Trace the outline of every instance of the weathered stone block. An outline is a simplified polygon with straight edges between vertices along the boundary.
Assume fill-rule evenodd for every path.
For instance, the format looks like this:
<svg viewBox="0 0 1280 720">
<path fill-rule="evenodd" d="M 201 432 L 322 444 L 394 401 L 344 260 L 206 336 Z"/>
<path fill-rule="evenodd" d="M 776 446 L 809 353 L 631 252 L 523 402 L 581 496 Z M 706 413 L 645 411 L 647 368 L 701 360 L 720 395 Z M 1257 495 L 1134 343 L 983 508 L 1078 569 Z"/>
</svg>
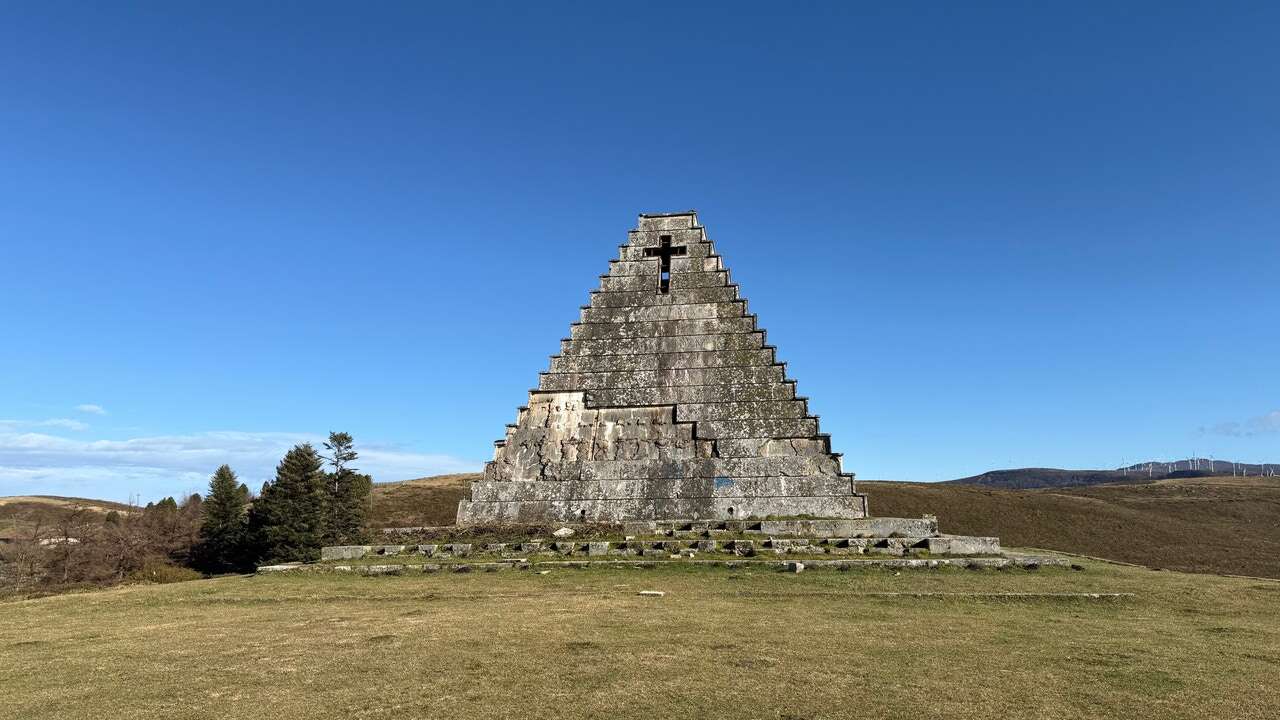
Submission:
<svg viewBox="0 0 1280 720">
<path fill-rule="evenodd" d="M 642 338 L 715 334 L 747 333 L 756 331 L 756 316 L 722 317 L 681 320 L 669 320 L 630 322 L 584 323 L 571 325 L 570 338 L 574 340 L 589 340 Z M 736 299 L 730 296 L 719 299 L 712 299 L 707 302 L 729 302 Z M 631 293 L 612 293 L 608 295 L 626 295 Z M 696 292 L 713 292 L 709 289 Z"/>
<path fill-rule="evenodd" d="M 342 560 L 362 558 L 371 552 L 371 546 L 358 545 L 356 546 L 330 546 L 321 548 L 321 560 Z"/>
<path fill-rule="evenodd" d="M 582 355 L 639 355 L 657 353 L 752 349 L 763 348 L 763 332 L 752 332 L 732 335 L 711 334 L 684 336 L 592 339 L 566 339 L 561 341 L 561 354 L 565 356 Z"/>
<path fill-rule="evenodd" d="M 926 547 L 931 554 L 944 555 L 995 555 L 1001 552 L 999 539 L 994 537 L 977 537 L 945 535 L 938 537 L 931 537 L 926 539 Z"/>
<path fill-rule="evenodd" d="M 696 212 L 690 211 L 686 213 L 665 213 L 643 214 L 639 216 L 637 231 L 633 236 L 633 242 L 635 242 L 635 235 L 640 235 L 646 232 L 688 230 L 699 233 L 702 231 L 698 230 Z"/>
<path fill-rule="evenodd" d="M 585 324 L 593 323 L 652 322 L 659 321 L 746 317 L 745 304 L 741 301 L 727 303 L 711 303 L 680 305 L 655 305 L 631 307 L 583 308 L 580 314 L 580 321 Z M 650 282 L 657 282 L 656 276 L 652 278 L 641 278 Z"/>
</svg>

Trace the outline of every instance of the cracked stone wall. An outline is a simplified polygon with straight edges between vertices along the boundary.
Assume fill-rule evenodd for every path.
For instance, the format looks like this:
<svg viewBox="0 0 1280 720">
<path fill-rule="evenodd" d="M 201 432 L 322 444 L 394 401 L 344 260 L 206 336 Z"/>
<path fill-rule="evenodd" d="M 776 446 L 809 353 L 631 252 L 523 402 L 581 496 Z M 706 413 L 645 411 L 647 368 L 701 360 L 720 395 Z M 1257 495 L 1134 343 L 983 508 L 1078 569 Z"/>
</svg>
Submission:
<svg viewBox="0 0 1280 720">
<path fill-rule="evenodd" d="M 572 329 L 504 439 L 497 442 L 494 457 L 459 508 L 458 523 L 720 519 L 802 515 L 837 518 L 865 517 L 867 505 L 822 433 L 776 355 L 693 212 L 642 216 Z"/>
</svg>

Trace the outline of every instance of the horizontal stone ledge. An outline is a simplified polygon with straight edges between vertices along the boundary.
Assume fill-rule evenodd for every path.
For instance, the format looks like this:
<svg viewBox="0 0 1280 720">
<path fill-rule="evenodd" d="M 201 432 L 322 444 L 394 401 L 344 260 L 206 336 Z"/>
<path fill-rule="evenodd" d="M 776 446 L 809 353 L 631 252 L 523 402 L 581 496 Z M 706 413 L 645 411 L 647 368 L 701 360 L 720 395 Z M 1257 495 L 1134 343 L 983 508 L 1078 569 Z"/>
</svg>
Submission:
<svg viewBox="0 0 1280 720">
<path fill-rule="evenodd" d="M 561 522 L 618 523 L 635 520 L 698 519 L 736 519 L 802 515 L 827 518 L 859 518 L 867 516 L 866 497 L 852 493 L 847 495 L 781 497 L 616 499 L 602 499 L 563 501 L 548 500 L 501 502 L 479 502 L 466 499 L 460 501 L 457 516 L 457 525 Z"/>
<path fill-rule="evenodd" d="M 672 256 L 669 270 L 672 275 L 683 273 L 698 272 L 712 272 L 724 269 L 721 257 L 708 255 L 700 257 L 684 256 Z M 619 277 L 636 275 L 657 276 L 660 271 L 660 263 L 658 258 L 650 257 L 645 259 L 635 260 L 611 260 L 607 277 Z"/>
<path fill-rule="evenodd" d="M 561 341 L 561 356 L 594 355 L 632 355 L 656 353 L 754 349 L 764 348 L 764 334 L 761 330 L 748 333 L 710 333 L 694 335 L 653 337 L 590 339 L 565 339 Z"/>
<path fill-rule="evenodd" d="M 615 568 L 653 569 L 665 565 L 687 565 L 733 569 L 755 567 L 791 571 L 795 561 L 744 558 L 728 559 L 679 558 L 638 560 L 612 559 L 473 562 L 459 563 L 412 563 L 375 565 L 295 564 L 261 566 L 256 571 L 261 574 L 282 573 L 334 573 L 370 576 L 401 575 L 415 573 L 459 573 L 513 570 Z M 895 570 L 956 568 L 967 569 L 1021 569 L 1033 571 L 1045 567 L 1065 568 L 1072 566 L 1068 559 L 1056 556 L 1015 556 L 1007 557 L 807 559 L 803 560 L 806 569 L 847 570 L 882 568 Z M 888 591 L 880 592 L 850 593 L 857 596 L 914 598 L 1039 599 L 1118 600 L 1136 597 L 1135 593 L 1121 592 L 983 592 Z"/>
<path fill-rule="evenodd" d="M 711 287 L 720 287 L 733 284 L 728 270 L 718 270 L 710 272 L 671 272 L 669 278 L 669 287 L 671 291 L 676 291 L 696 288 Z"/>
<path fill-rule="evenodd" d="M 692 231 L 703 232 L 702 226 L 697 225 L 697 215 L 693 210 L 688 212 L 639 214 L 637 228 L 628 233 L 634 237 L 642 234 L 656 232 Z"/>
<path fill-rule="evenodd" d="M 576 323 L 570 326 L 570 339 L 577 340 L 642 338 L 647 337 L 668 337 L 694 335 L 747 333 L 756 332 L 756 317 L 751 315 L 708 318 L 682 320 L 665 320 L 630 322 Z"/>
<path fill-rule="evenodd" d="M 730 284 L 728 270 L 717 270 L 709 272 L 668 272 L 668 286 L 671 291 L 695 288 L 712 287 L 724 287 Z M 659 274 L 645 274 L 643 275 L 609 275 L 601 278 L 599 289 L 601 292 L 656 291 L 659 286 Z"/>
<path fill-rule="evenodd" d="M 837 497 L 853 495 L 853 483 L 846 478 L 841 478 L 833 474 L 824 476 L 778 477 L 690 478 L 625 478 L 614 480 L 479 480 L 472 483 L 472 502 L 530 502 L 534 501 L 591 502 L 600 500 L 645 501 L 674 499 L 691 500 L 717 499 L 744 500 L 748 498 Z"/>
<path fill-rule="evenodd" d="M 770 349 L 754 349 L 750 350 L 722 350 L 636 355 L 581 355 L 552 357 L 549 372 L 554 373 L 611 372 L 632 372 L 636 371 L 697 369 L 731 367 L 762 367 L 775 365 L 774 351 Z"/>
<path fill-rule="evenodd" d="M 717 420 L 738 420 L 776 418 L 787 418 L 798 419 L 808 416 L 807 400 L 790 400 L 734 401 L 702 403 L 680 403 L 676 405 L 676 420 L 682 422 Z"/>
<path fill-rule="evenodd" d="M 656 241 L 653 245 L 634 243 L 619 246 L 618 260 L 631 262 L 651 260 L 652 256 L 644 252 L 646 249 L 657 245 Z M 684 256 L 678 256 L 693 259 L 713 257 L 718 256 L 711 241 L 701 241 L 697 242 L 685 243 L 686 252 Z"/>
<path fill-rule="evenodd" d="M 502 559 L 525 561 L 540 555 L 634 556 L 657 556 L 711 554 L 719 553 L 750 557 L 759 554 L 790 555 L 876 555 L 905 556 L 912 553 L 927 552 L 933 555 L 970 556 L 998 556 L 1001 552 L 996 538 L 964 538 L 976 549 L 952 551 L 946 549 L 934 550 L 932 542 L 938 538 L 918 537 L 890 538 L 771 538 L 764 540 L 727 539 L 706 536 L 693 539 L 598 540 L 553 539 L 513 542 L 396 545 L 392 546 L 336 546 L 322 548 L 322 561 L 346 560 L 379 557 L 419 556 L 432 558 L 455 559 L 486 555 L 509 556 Z"/>
<path fill-rule="evenodd" d="M 475 482 L 551 482 L 563 485 L 569 482 L 598 481 L 650 483 L 654 480 L 678 480 L 688 485 L 709 487 L 718 480 L 723 487 L 749 487 L 755 490 L 763 489 L 762 480 L 773 480 L 776 487 L 790 487 L 804 481 L 849 482 L 840 472 L 840 463 L 831 455 L 809 454 L 738 458 L 687 458 L 663 457 L 648 459 L 570 459 L 551 457 L 526 466 L 513 461 L 495 461 L 486 465 L 482 479 Z M 518 472 L 525 467 L 538 472 L 542 477 L 522 475 Z M 779 494 L 805 495 L 814 493 L 792 492 Z"/>
<path fill-rule="evenodd" d="M 666 294 L 653 291 L 611 292 L 591 291 L 589 305 L 594 308 L 676 304 L 730 302 L 741 299 L 736 284 L 724 287 L 672 290 Z"/>
<path fill-rule="evenodd" d="M 938 522 L 935 517 L 927 516 L 923 518 L 867 517 L 852 519 L 723 520 L 669 520 L 623 523 L 623 533 L 638 534 L 718 531 L 779 536 L 838 537 L 929 537 L 938 536 Z"/>
<path fill-rule="evenodd" d="M 745 385 L 783 382 L 785 378 L 784 368 L 780 365 L 773 366 L 670 369 L 645 371 L 584 373 L 540 373 L 539 390 L 562 392 L 673 386 L 716 385 Z"/>
<path fill-rule="evenodd" d="M 757 437 L 780 438 L 812 438 L 818 433 L 817 419 L 811 418 L 764 418 L 744 420 L 711 420 L 698 423 L 696 435 L 700 438 L 753 438 Z"/>
<path fill-rule="evenodd" d="M 717 455 L 721 458 L 766 457 L 796 455 L 830 455 L 829 437 L 820 433 L 806 438 L 745 437 L 741 438 L 720 436 L 716 440 Z"/>
<path fill-rule="evenodd" d="M 684 403 L 738 402 L 751 401 L 788 400 L 795 398 L 795 382 L 784 380 L 780 382 L 723 384 L 636 387 L 628 388 L 599 388 L 585 391 L 586 401 L 589 406 L 604 407 L 644 405 L 676 405 Z"/>
<path fill-rule="evenodd" d="M 677 320 L 747 317 L 747 301 L 738 300 L 733 302 L 654 305 L 627 307 L 582 308 L 580 312 L 580 323 L 585 324 L 639 322 L 649 322 Z"/>
</svg>

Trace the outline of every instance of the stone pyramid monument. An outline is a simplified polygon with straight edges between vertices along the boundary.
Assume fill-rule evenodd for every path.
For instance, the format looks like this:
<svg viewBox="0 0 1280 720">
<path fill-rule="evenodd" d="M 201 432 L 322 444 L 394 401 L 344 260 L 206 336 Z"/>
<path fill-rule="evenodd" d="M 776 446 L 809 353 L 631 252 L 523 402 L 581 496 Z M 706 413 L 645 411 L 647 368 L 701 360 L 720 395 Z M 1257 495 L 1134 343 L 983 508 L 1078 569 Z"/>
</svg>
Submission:
<svg viewBox="0 0 1280 720">
<path fill-rule="evenodd" d="M 786 373 L 705 231 L 692 212 L 640 215 L 639 221 L 566 338 L 503 440 L 497 441 L 495 455 L 458 510 L 458 523 L 617 522 L 639 520 L 727 520 L 775 517 L 866 518 L 866 497 L 856 493 L 852 474 L 842 472 L 840 459 Z"/>
</svg>

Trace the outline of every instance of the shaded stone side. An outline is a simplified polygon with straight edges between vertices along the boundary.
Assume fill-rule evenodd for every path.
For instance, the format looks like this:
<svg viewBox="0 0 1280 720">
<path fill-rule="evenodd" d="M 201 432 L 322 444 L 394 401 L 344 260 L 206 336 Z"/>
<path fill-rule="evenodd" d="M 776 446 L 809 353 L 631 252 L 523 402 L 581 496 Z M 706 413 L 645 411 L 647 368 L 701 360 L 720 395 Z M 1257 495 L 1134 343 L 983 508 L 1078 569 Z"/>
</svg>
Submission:
<svg viewBox="0 0 1280 720">
<path fill-rule="evenodd" d="M 492 522 L 603 521 L 794 516 L 860 518 L 866 515 L 865 498 L 856 494 L 852 475 L 842 473 L 839 458 L 785 371 L 711 241 L 692 212 L 642 216 L 568 335 L 504 439 L 496 443 L 494 459 L 459 510 L 459 523 Z"/>
</svg>

